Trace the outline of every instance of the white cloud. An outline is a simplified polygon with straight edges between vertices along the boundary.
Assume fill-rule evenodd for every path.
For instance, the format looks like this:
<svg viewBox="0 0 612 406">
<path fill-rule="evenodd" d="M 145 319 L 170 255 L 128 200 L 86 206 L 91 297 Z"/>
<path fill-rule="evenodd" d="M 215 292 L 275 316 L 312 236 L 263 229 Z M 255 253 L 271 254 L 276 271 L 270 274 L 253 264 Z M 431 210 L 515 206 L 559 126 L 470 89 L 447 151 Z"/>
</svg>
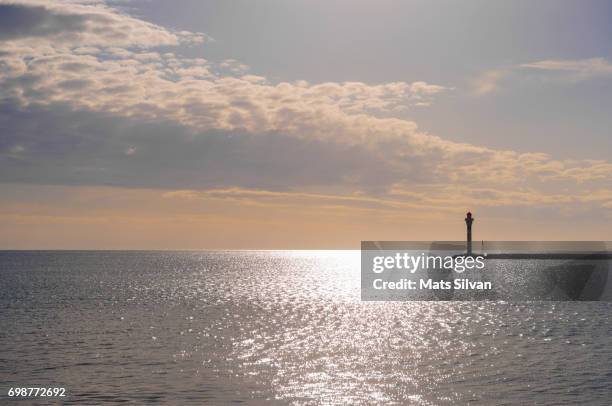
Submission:
<svg viewBox="0 0 612 406">
<path fill-rule="evenodd" d="M 612 75 L 612 63 L 604 58 L 591 58 L 587 59 L 554 59 L 537 61 L 529 63 L 520 64 L 504 68 L 496 69 L 483 72 L 479 77 L 472 81 L 472 87 L 474 94 L 481 96 L 491 93 L 499 89 L 502 81 L 514 75 L 520 79 L 523 75 L 531 74 L 550 75 L 555 74 L 556 78 L 565 81 L 573 82 Z"/>
<path fill-rule="evenodd" d="M 408 106 L 431 104 L 433 96 L 452 89 L 420 81 L 373 84 L 354 82 L 311 84 L 305 81 L 272 83 L 264 77 L 248 74 L 248 66 L 232 60 L 213 63 L 201 58 L 185 58 L 172 53 L 161 53 L 156 47 L 201 41 L 204 37 L 198 33 L 173 32 L 122 13 L 102 3 L 21 1 L 17 3 L 24 10 L 33 5 L 44 7 L 43 15 L 64 18 L 50 27 L 22 27 L 9 32 L 8 38 L 0 42 L 0 99 L 18 102 L 20 109 L 68 105 L 71 109 L 96 112 L 144 121 L 165 121 L 177 123 L 193 132 L 194 136 L 212 131 L 243 132 L 256 136 L 274 134 L 310 142 L 332 143 L 347 148 L 357 146 L 378 159 L 384 160 L 389 172 L 400 174 L 405 181 L 473 185 L 480 187 L 503 184 L 509 187 L 524 186 L 529 182 L 609 182 L 612 177 L 612 164 L 604 161 L 561 161 L 544 154 L 529 154 L 497 150 L 449 141 L 421 131 L 413 121 L 392 117 L 393 113 Z M 476 85 L 476 93 L 485 94 L 495 90 L 507 71 L 500 70 L 487 73 Z M 546 69 L 561 66 L 547 62 L 523 68 Z M 123 155 L 133 155 L 137 148 L 128 146 Z M 345 173 L 343 177 L 349 184 L 355 173 Z M 66 19 L 73 22 L 66 25 L 58 24 Z M 380 179 L 381 186 L 393 180 Z M 48 35 L 37 35 L 46 30 Z"/>
<path fill-rule="evenodd" d="M 518 65 L 522 68 L 548 71 L 575 72 L 586 78 L 597 75 L 608 75 L 612 74 L 612 63 L 603 58 L 592 58 L 588 59 L 562 60 L 545 60 Z"/>
</svg>

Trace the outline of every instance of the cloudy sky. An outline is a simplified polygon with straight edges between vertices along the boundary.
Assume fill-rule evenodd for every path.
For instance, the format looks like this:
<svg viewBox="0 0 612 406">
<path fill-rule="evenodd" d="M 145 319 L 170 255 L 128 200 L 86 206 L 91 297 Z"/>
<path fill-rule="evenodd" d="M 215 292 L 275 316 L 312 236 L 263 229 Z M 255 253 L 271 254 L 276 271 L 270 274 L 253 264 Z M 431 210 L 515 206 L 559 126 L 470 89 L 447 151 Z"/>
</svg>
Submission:
<svg viewBox="0 0 612 406">
<path fill-rule="evenodd" d="M 612 240 L 612 5 L 605 1 L 333 1 L 76 1 L 0 0 L 0 248 L 357 248 L 361 240 L 463 239 L 465 211 L 475 212 L 474 239 L 529 240 Z"/>
</svg>

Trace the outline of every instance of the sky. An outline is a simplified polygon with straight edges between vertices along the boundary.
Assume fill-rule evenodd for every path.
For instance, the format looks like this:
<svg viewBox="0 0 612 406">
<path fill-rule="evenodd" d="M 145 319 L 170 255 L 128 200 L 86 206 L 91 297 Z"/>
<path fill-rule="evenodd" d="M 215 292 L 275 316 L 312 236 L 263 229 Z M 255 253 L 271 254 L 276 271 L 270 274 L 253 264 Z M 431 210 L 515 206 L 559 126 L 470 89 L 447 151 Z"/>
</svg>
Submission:
<svg viewBox="0 0 612 406">
<path fill-rule="evenodd" d="M 204 1 L 0 0 L 0 249 L 315 249 L 358 248 L 361 240 L 463 240 L 465 211 L 473 211 L 475 240 L 612 240 L 612 114 L 612 4 L 606 1 L 318 1 Z"/>
</svg>

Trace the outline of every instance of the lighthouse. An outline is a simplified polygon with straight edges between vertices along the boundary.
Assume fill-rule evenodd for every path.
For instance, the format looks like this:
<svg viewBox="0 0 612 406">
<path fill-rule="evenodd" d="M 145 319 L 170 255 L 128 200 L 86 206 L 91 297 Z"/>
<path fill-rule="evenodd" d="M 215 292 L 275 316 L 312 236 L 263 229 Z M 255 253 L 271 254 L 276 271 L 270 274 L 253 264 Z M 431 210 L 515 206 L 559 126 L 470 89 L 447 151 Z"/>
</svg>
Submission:
<svg viewBox="0 0 612 406">
<path fill-rule="evenodd" d="M 467 255 L 470 256 L 472 255 L 472 224 L 474 220 L 474 219 L 471 212 L 468 212 L 466 216 L 465 221 L 467 229 Z"/>
</svg>

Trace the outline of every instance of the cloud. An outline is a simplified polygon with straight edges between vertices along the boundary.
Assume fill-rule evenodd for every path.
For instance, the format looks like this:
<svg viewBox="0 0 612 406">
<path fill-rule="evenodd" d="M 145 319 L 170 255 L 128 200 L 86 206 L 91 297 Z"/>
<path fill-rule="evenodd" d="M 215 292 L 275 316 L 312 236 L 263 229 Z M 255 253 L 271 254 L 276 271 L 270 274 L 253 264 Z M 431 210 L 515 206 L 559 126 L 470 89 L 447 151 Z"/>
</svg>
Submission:
<svg viewBox="0 0 612 406">
<path fill-rule="evenodd" d="M 555 78 L 564 81 L 574 82 L 599 77 L 612 76 L 612 63 L 603 58 L 590 58 L 588 59 L 556 59 L 544 60 L 515 65 L 508 67 L 491 70 L 483 72 L 479 77 L 472 81 L 472 90 L 475 95 L 480 96 L 491 93 L 499 89 L 502 81 L 514 75 L 519 80 L 526 75 L 555 75 Z"/>
<path fill-rule="evenodd" d="M 612 201 L 612 190 L 598 189 L 584 195 L 552 194 L 543 193 L 533 189 L 513 190 L 497 187 L 484 188 L 480 187 L 468 187 L 460 185 L 412 185 L 408 190 L 396 185 L 385 198 L 354 194 L 330 194 L 274 191 L 236 188 L 214 189 L 204 191 L 192 190 L 175 190 L 162 193 L 162 197 L 167 199 L 190 200 L 218 200 L 258 206 L 281 207 L 293 207 L 312 206 L 370 210 L 384 212 L 394 212 L 410 210 L 430 211 L 433 209 L 437 212 L 462 213 L 465 207 L 469 207 L 476 202 L 481 207 L 545 207 L 566 208 L 570 205 L 581 206 L 589 205 L 601 208 L 607 207 Z M 449 200 L 449 195 L 454 197 Z"/>
<path fill-rule="evenodd" d="M 328 139 L 312 139 L 276 133 L 250 133 L 246 131 L 216 131 L 196 132 L 181 125 L 160 121 L 145 122 L 104 113 L 73 110 L 69 105 L 59 105 L 19 108 L 9 105 L 0 105 L 0 131 L 6 135 L 0 142 L 0 182 L 81 186 L 88 185 L 191 190 L 200 194 L 209 189 L 207 197 L 220 196 L 218 190 L 259 190 L 268 192 L 232 194 L 233 198 L 249 197 L 249 201 L 271 202 L 266 193 L 282 194 L 310 190 L 307 195 L 320 197 L 320 204 L 336 206 L 345 204 L 392 209 L 426 208 L 440 210 L 449 210 L 476 202 L 483 205 L 545 205 L 556 207 L 609 188 L 612 165 L 603 161 L 555 161 L 545 154 L 520 154 L 510 151 L 496 151 L 465 145 L 463 150 L 450 147 L 443 141 L 436 148 L 407 149 L 405 141 L 349 144 Z M 321 196 L 326 191 L 338 195 L 349 195 L 346 199 L 336 198 L 334 202 Z M 610 202 L 602 198 L 591 203 L 603 205 Z M 304 196 L 299 195 L 294 201 L 306 202 Z"/>
<path fill-rule="evenodd" d="M 5 135 L 0 141 L 0 182 L 73 185 L 112 185 L 125 187 L 178 188 L 209 188 L 235 186 L 275 190 L 285 190 L 302 187 L 316 187 L 329 188 L 344 184 L 371 192 L 388 187 L 390 183 L 401 178 L 401 174 L 381 155 L 373 153 L 364 146 L 336 143 L 329 140 L 313 140 L 274 133 L 253 134 L 243 131 L 221 131 L 195 132 L 180 125 L 162 121 L 146 122 L 92 111 L 73 111 L 69 105 L 58 105 L 20 108 L 7 104 L 0 104 L 0 131 Z"/>
<path fill-rule="evenodd" d="M 251 75 L 237 76 L 216 75 L 214 65 L 205 60 L 196 58 L 188 59 L 151 52 L 142 53 L 130 52 L 122 55 L 113 48 L 100 55 L 78 54 L 61 51 L 39 54 L 31 50 L 11 52 L 10 48 L 2 58 L 3 86 L 0 97 L 17 99 L 23 105 L 65 102 L 79 108 L 147 118 L 162 118 L 172 120 L 198 130 L 217 129 L 231 130 L 242 128 L 253 132 L 284 130 L 290 125 L 308 127 L 325 122 L 337 121 L 349 115 L 390 112 L 417 102 L 430 102 L 432 94 L 442 92 L 442 87 L 420 82 L 411 84 L 400 82 L 373 85 L 357 82 L 309 84 L 304 82 L 268 84 L 264 78 Z"/>
<path fill-rule="evenodd" d="M 360 82 L 309 83 L 304 81 L 274 83 L 265 77 L 248 73 L 249 67 L 231 59 L 218 62 L 180 56 L 180 47 L 205 38 L 202 34 L 171 31 L 119 12 L 102 2 L 11 2 L 25 20 L 28 13 L 39 16 L 21 28 L 4 28 L 5 37 L 0 43 L 0 129 L 5 136 L 0 143 L 0 178 L 2 182 L 190 189 L 249 188 L 279 192 L 304 189 L 330 190 L 383 196 L 395 190 L 431 184 L 486 188 L 502 184 L 513 190 L 571 189 L 578 194 L 595 187 L 608 187 L 612 176 L 612 164 L 604 161 L 557 160 L 545 154 L 497 150 L 449 141 L 420 130 L 415 122 L 393 116 L 397 111 L 417 105 L 429 105 L 435 96 L 453 89 L 421 81 L 368 84 Z M 477 88 L 482 95 L 495 89 L 505 71 L 487 75 Z M 72 22 L 60 25 L 58 18 Z M 171 53 L 167 46 L 178 46 Z"/>
<path fill-rule="evenodd" d="M 102 3 L 53 2 L 49 3 L 27 1 L 4 6 L 19 9 L 21 14 L 40 14 L 41 23 L 32 23 L 11 36 L 11 40 L 0 42 L 0 78 L 3 86 L 0 97 L 18 100 L 24 107 L 30 104 L 71 103 L 74 108 L 108 112 L 147 119 L 169 119 L 199 130 L 219 129 L 226 130 L 245 129 L 252 132 L 286 130 L 288 126 L 311 127 L 318 122 L 334 122 L 337 116 L 352 114 L 392 113 L 410 106 L 431 104 L 433 96 L 450 89 L 420 81 L 411 83 L 399 82 L 371 85 L 359 82 L 309 84 L 303 81 L 269 84 L 264 77 L 248 74 L 248 66 L 231 59 L 213 63 L 201 58 L 184 58 L 168 52 L 157 52 L 159 46 L 178 45 L 203 36 L 197 33 L 171 32 L 161 27 L 124 15 Z M 41 31 L 44 26 L 44 36 L 32 38 Z M 70 24 L 60 24 L 63 20 L 75 22 Z"/>
<path fill-rule="evenodd" d="M 180 43 L 201 43 L 207 38 L 202 34 L 185 31 L 172 32 L 160 26 L 126 15 L 100 1 L 87 1 L 81 2 L 56 0 L 58 1 L 22 1 L 0 0 L 0 40 L 22 41 L 24 45 L 36 46 L 43 48 L 52 45 L 56 47 L 66 46 L 70 47 L 81 46 L 85 47 L 102 46 L 146 47 L 178 45 Z"/>
<path fill-rule="evenodd" d="M 475 80 L 473 82 L 473 91 L 476 95 L 480 96 L 491 93 L 499 88 L 499 84 L 503 78 L 508 74 L 504 69 L 494 70 L 488 71 L 483 74 Z"/>
<path fill-rule="evenodd" d="M 612 63 L 603 58 L 591 58 L 589 59 L 561 60 L 545 60 L 529 63 L 519 65 L 520 68 L 531 69 L 546 71 L 572 72 L 577 73 L 584 78 L 600 75 L 612 75 Z"/>
<path fill-rule="evenodd" d="M 42 6 L 27 6 L 16 4 L 0 4 L 0 40 L 3 40 L 28 37 L 38 37 L 51 36 L 62 33 L 73 32 L 78 32 L 84 30 L 88 18 L 84 15 L 55 13 Z"/>
</svg>

